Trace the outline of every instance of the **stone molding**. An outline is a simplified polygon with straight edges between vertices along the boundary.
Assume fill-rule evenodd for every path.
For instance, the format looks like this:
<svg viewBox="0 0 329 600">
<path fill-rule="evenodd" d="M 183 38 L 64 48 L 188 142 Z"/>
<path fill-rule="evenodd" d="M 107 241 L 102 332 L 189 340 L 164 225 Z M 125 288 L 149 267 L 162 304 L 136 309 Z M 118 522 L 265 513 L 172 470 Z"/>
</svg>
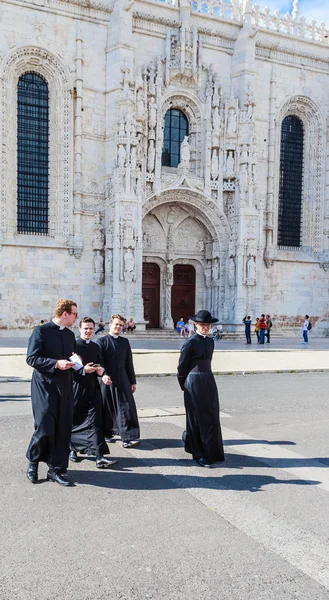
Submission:
<svg viewBox="0 0 329 600">
<path fill-rule="evenodd" d="M 260 59 L 269 60 L 276 63 L 286 63 L 286 64 L 306 67 L 309 69 L 314 69 L 329 72 L 329 60 L 322 56 L 300 51 L 277 44 L 270 44 L 265 39 L 261 40 L 258 40 L 256 44 L 256 56 Z"/>
<path fill-rule="evenodd" d="M 17 85 L 20 76 L 27 72 L 35 72 L 44 77 L 48 84 L 49 94 L 49 161 L 49 234 L 43 238 L 46 246 L 48 237 L 55 238 L 59 242 L 67 244 L 72 225 L 72 175 L 73 145 L 73 112 L 72 85 L 69 74 L 57 56 L 40 47 L 30 46 L 15 49 L 5 59 L 0 70 L 1 94 L 0 102 L 1 110 L 1 196 L 0 229 L 4 237 L 17 236 L 17 240 L 21 239 L 26 234 L 17 234 L 16 212 L 17 198 Z"/>
<path fill-rule="evenodd" d="M 100 20 L 106 19 L 112 12 L 112 5 L 106 2 L 91 0 L 46 0 L 42 2 L 39 0 L 6 0 L 7 3 L 35 8 L 37 9 L 40 5 L 44 9 L 52 10 L 57 13 L 70 13 L 73 15 L 84 16 Z"/>
</svg>

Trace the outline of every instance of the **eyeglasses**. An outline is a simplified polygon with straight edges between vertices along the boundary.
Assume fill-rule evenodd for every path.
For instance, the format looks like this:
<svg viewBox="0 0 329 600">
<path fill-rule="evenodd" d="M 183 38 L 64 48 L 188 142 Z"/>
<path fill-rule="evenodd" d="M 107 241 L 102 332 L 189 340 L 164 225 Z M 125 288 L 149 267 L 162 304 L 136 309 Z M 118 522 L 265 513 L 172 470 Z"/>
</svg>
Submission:
<svg viewBox="0 0 329 600">
<path fill-rule="evenodd" d="M 78 317 L 78 313 L 76 312 L 71 311 L 70 314 L 72 314 L 76 317 Z"/>
</svg>

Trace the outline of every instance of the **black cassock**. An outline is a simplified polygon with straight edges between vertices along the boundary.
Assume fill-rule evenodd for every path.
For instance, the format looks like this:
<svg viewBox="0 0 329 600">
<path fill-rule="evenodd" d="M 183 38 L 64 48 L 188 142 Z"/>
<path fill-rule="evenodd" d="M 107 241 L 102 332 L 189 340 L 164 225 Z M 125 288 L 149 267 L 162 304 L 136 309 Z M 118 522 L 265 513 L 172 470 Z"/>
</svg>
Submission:
<svg viewBox="0 0 329 600">
<path fill-rule="evenodd" d="M 104 439 L 102 429 L 102 400 L 97 373 L 84 374 L 78 371 L 74 373 L 73 391 L 74 399 L 73 425 L 71 439 L 71 450 L 83 452 L 97 456 L 103 455 L 109 453 L 109 449 Z M 88 363 L 99 364 L 100 360 L 99 353 L 99 345 L 91 341 L 87 342 L 79 337 L 76 341 L 76 352 L 81 358 L 84 366 Z"/>
<path fill-rule="evenodd" d="M 186 412 L 186 430 L 185 451 L 192 454 L 195 460 L 205 458 L 209 463 L 225 461 L 219 414 L 219 403 L 217 386 L 211 368 L 211 364 L 214 348 L 214 341 L 210 338 L 196 334 L 191 338 L 185 341 L 181 349 L 177 375 L 180 386 L 184 393 L 184 400 Z"/>
<path fill-rule="evenodd" d="M 31 462 L 45 462 L 55 470 L 62 473 L 67 467 L 72 424 L 73 406 L 73 381 L 71 369 L 64 371 L 55 368 L 57 360 L 64 359 L 68 360 L 76 348 L 75 334 L 67 328 L 61 328 L 52 321 L 35 328 L 29 340 L 26 363 L 34 368 L 31 386 L 31 396 L 35 430 L 32 436 L 26 455 Z"/>
<path fill-rule="evenodd" d="M 110 376 L 113 384 L 105 385 L 101 380 L 101 387 L 103 406 L 103 431 L 105 437 L 111 437 L 115 434 L 119 434 L 123 442 L 139 439 L 140 432 L 135 401 L 130 386 L 136 383 L 136 379 L 133 364 L 131 348 L 128 340 L 122 337 L 115 338 L 109 334 L 97 340 L 100 350 L 100 364 L 105 370 L 105 374 Z"/>
</svg>

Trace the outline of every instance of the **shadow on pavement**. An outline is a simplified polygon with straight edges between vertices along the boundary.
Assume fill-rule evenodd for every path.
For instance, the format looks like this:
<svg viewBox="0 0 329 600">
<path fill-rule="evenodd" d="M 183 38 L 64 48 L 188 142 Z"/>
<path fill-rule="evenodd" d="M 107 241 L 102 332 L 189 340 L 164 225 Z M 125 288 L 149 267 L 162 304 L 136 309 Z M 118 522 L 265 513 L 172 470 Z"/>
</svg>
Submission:
<svg viewBox="0 0 329 600">
<path fill-rule="evenodd" d="M 163 476 L 160 474 L 145 474 L 122 471 L 113 471 L 113 469 L 105 472 L 75 471 L 70 470 L 69 475 L 74 482 L 79 485 L 88 485 L 112 489 L 131 490 L 160 490 L 178 488 L 185 489 L 192 488 L 217 489 L 223 491 L 227 490 L 256 492 L 261 491 L 264 486 L 276 484 L 287 485 L 300 485 L 304 486 L 317 485 L 322 482 L 311 480 L 304 480 L 292 479 L 290 480 L 280 479 L 270 476 L 245 475 L 241 474 L 205 477 L 182 475 L 175 475 Z"/>
<path fill-rule="evenodd" d="M 224 441 L 224 446 L 237 445 L 261 444 L 274 445 L 296 445 L 296 443 L 291 441 L 286 441 L 282 440 L 282 441 L 259 440 L 255 439 L 249 440 L 241 439 L 243 440 L 237 439 L 238 440 L 231 439 L 230 440 Z"/>
</svg>

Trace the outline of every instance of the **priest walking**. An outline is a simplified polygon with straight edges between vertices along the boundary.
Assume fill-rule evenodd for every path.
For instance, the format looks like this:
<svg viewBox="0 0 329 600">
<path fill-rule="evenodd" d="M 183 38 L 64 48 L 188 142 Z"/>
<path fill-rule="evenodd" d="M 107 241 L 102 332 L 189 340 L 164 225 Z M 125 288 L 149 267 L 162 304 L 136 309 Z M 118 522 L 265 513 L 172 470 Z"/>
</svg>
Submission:
<svg viewBox="0 0 329 600">
<path fill-rule="evenodd" d="M 212 463 L 225 461 L 219 414 L 219 398 L 215 379 L 211 370 L 211 364 L 214 348 L 214 341 L 208 334 L 210 330 L 210 324 L 219 321 L 206 310 L 201 310 L 190 318 L 195 324 L 197 334 L 185 341 L 181 349 L 177 375 L 180 387 L 184 392 L 184 400 L 186 412 L 186 431 L 182 434 L 186 452 L 192 454 L 193 458 L 200 466 L 210 468 Z"/>
<path fill-rule="evenodd" d="M 75 351 L 76 345 L 74 333 L 68 328 L 73 326 L 78 316 L 77 305 L 73 300 L 61 299 L 56 303 L 55 318 L 51 321 L 35 328 L 29 340 L 26 360 L 29 366 L 34 368 L 31 387 L 31 396 L 34 419 L 34 431 L 26 455 L 29 461 L 27 476 L 32 483 L 38 482 L 38 462 L 47 462 L 49 469 L 46 478 L 63 486 L 69 486 L 73 484 L 63 475 L 67 470 L 72 423 L 73 405 L 73 387 L 72 370 L 73 364 L 69 359 Z"/>
<path fill-rule="evenodd" d="M 73 463 L 79 461 L 77 451 L 96 456 L 96 468 L 103 468 L 112 466 L 119 461 L 106 458 L 103 454 L 109 454 L 109 449 L 103 437 L 102 424 L 102 401 L 98 377 L 102 375 L 104 370 L 99 363 L 99 346 L 91 339 L 95 333 L 95 321 L 89 317 L 85 317 L 80 321 L 79 328 L 80 336 L 76 341 L 76 351 L 82 361 L 84 372 L 75 372 L 73 385 L 74 401 L 73 426 L 72 430 L 70 459 Z"/>
<path fill-rule="evenodd" d="M 109 334 L 97 340 L 100 350 L 100 363 L 104 370 L 101 382 L 101 387 L 103 403 L 103 431 L 106 438 L 111 438 L 117 433 L 121 438 L 123 447 L 128 448 L 137 447 L 140 443 L 140 432 L 136 406 L 133 395 L 136 390 L 136 379 L 133 364 L 131 348 L 128 340 L 120 336 L 125 322 L 124 316 L 119 315 L 113 315 L 109 324 Z"/>
</svg>

